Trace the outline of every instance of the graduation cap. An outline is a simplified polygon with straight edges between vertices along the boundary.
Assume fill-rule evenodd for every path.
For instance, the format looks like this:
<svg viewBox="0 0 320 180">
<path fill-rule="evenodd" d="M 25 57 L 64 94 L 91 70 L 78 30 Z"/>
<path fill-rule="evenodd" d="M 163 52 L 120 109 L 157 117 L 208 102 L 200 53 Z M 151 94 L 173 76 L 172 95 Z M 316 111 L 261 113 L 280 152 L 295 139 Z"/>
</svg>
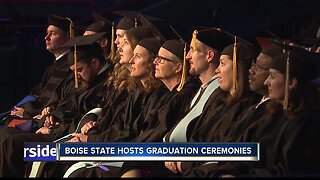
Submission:
<svg viewBox="0 0 320 180">
<path fill-rule="evenodd" d="M 148 15 L 144 14 L 140 12 L 135 11 L 123 10 L 119 10 L 121 11 L 116 11 L 113 13 L 124 17 L 126 17 L 134 20 L 135 19 L 139 20 L 139 17 L 142 15 L 150 21 L 162 21 L 162 19 L 158 18 Z"/>
<path fill-rule="evenodd" d="M 131 43 L 133 50 L 138 43 L 138 42 L 145 38 L 150 38 L 154 37 L 151 30 L 149 28 L 140 26 L 138 27 L 134 27 L 128 30 L 127 30 L 125 34 L 126 34 L 128 39 Z"/>
<path fill-rule="evenodd" d="M 261 53 L 272 58 L 273 58 L 282 53 L 283 53 L 283 52 L 282 48 L 278 46 L 273 44 L 273 45 L 270 46 L 265 48 L 262 48 Z"/>
<path fill-rule="evenodd" d="M 145 48 L 149 51 L 155 55 L 157 54 L 161 46 L 161 43 L 159 39 L 155 38 L 145 38 L 138 42 L 140 43 L 136 44 L 139 45 Z"/>
<path fill-rule="evenodd" d="M 126 17 L 123 17 L 118 23 L 116 27 L 118 29 L 128 30 L 133 27 L 135 27 L 135 25 L 134 20 Z"/>
<path fill-rule="evenodd" d="M 52 15 L 54 14 L 48 16 L 48 25 L 52 25 L 57 27 L 66 32 L 69 32 L 70 27 L 70 23 L 71 23 L 67 18 L 56 15 Z"/>
<path fill-rule="evenodd" d="M 140 14 L 140 16 L 139 16 L 142 26 L 143 26 L 147 27 L 151 29 L 155 37 L 159 38 L 159 40 L 162 40 L 160 41 L 165 42 L 166 40 L 166 39 L 154 24 L 149 21 L 144 15 Z"/>
<path fill-rule="evenodd" d="M 273 69 L 279 70 L 281 73 L 285 74 L 286 79 L 285 84 L 285 95 L 283 105 L 285 110 L 288 108 L 289 94 L 289 81 L 290 77 L 295 77 L 300 84 L 307 84 L 317 77 L 317 71 L 319 67 L 320 61 L 320 54 L 318 53 L 308 51 L 303 48 L 289 45 L 277 42 L 273 43 L 277 45 L 283 49 L 283 54 L 278 55 L 272 60 L 271 67 Z"/>
<path fill-rule="evenodd" d="M 139 12 L 133 11 L 124 10 L 120 11 L 116 11 L 113 13 L 119 15 L 123 17 L 118 23 L 117 25 L 117 29 L 122 29 L 127 30 L 131 28 L 132 27 L 137 27 L 139 22 L 140 23 L 141 23 L 141 19 L 140 21 L 141 16 L 144 16 L 147 20 L 152 21 L 162 21 L 161 19 L 147 15 L 143 14 Z"/>
<path fill-rule="evenodd" d="M 168 40 L 160 47 L 162 47 L 175 55 L 181 59 L 183 59 L 183 64 L 182 75 L 179 86 L 178 85 L 177 91 L 181 91 L 186 81 L 187 77 L 187 72 L 188 72 L 186 64 L 186 43 L 181 42 L 177 40 Z"/>
<path fill-rule="evenodd" d="M 222 32 L 222 30 L 218 28 L 210 28 L 208 29 L 204 29 L 197 31 L 199 30 L 194 30 L 191 43 L 194 49 L 197 50 L 196 39 L 200 41 L 206 45 L 220 52 L 228 45 L 233 43 L 233 38 L 227 34 Z"/>
<path fill-rule="evenodd" d="M 86 31 L 92 31 L 96 33 L 105 32 L 105 37 L 107 37 L 110 43 L 110 58 L 113 59 L 114 59 L 115 53 L 115 44 L 114 46 L 115 34 L 114 23 L 97 12 L 95 11 L 93 11 L 93 16 L 95 20 L 95 22 L 91 24 L 87 27 Z M 111 39 L 108 38 L 112 37 L 111 38 Z"/>
<path fill-rule="evenodd" d="M 74 37 L 69 40 L 60 46 L 63 47 L 72 47 L 73 49 L 68 55 L 68 62 L 70 66 L 74 64 L 75 68 L 74 72 L 75 76 L 75 88 L 78 88 L 77 69 L 77 62 L 83 61 L 81 62 L 83 62 L 91 60 L 90 58 L 101 56 L 103 56 L 103 51 L 101 47 L 96 41 L 104 35 L 106 33 L 97 33 L 92 35 L 80 36 Z"/>
<path fill-rule="evenodd" d="M 93 15 L 95 22 L 103 21 L 106 22 L 106 23 L 111 25 L 112 23 L 112 21 L 108 19 L 96 11 L 91 12 L 93 13 Z"/>
<path fill-rule="evenodd" d="M 104 17 L 95 11 L 93 11 L 93 16 L 95 20 L 95 22 L 94 22 L 88 26 L 86 30 L 88 31 L 92 31 L 98 33 L 102 32 L 106 32 L 106 36 L 111 35 L 112 27 L 113 22 Z"/>
</svg>

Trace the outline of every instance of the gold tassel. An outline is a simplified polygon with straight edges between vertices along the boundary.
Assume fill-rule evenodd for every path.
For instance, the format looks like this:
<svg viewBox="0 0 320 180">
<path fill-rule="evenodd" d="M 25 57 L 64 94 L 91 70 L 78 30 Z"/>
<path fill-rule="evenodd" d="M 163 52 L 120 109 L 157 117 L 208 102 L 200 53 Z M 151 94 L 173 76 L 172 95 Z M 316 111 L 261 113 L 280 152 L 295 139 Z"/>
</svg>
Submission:
<svg viewBox="0 0 320 180">
<path fill-rule="evenodd" d="M 74 68 L 75 66 L 74 70 L 75 86 L 75 88 L 78 88 L 78 84 L 77 69 L 77 54 L 76 45 L 74 45 Z M 69 30 L 70 36 L 71 38 L 75 37 L 74 25 L 73 21 L 69 18 L 65 18 L 68 19 L 70 22 Z"/>
<path fill-rule="evenodd" d="M 289 75 L 289 71 L 290 61 L 289 63 L 290 50 L 287 55 L 286 64 L 286 73 L 285 86 L 285 90 L 284 99 L 283 106 L 284 110 L 288 110 L 289 100 L 289 77 L 290 79 Z"/>
<path fill-rule="evenodd" d="M 232 89 L 235 93 L 236 92 L 237 86 L 237 38 L 235 35 L 234 40 L 233 55 L 233 85 Z"/>
<path fill-rule="evenodd" d="M 181 91 L 181 90 L 183 87 L 186 81 L 187 77 L 187 71 L 186 67 L 187 69 L 186 62 L 186 44 L 185 42 L 184 51 L 183 64 L 182 75 L 180 83 L 177 89 L 177 91 Z"/>
<path fill-rule="evenodd" d="M 111 34 L 112 32 L 111 41 L 111 60 L 113 61 L 115 57 L 115 43 L 114 45 L 115 38 L 115 34 L 114 30 L 115 32 L 114 22 L 112 22 L 112 29 Z"/>
<path fill-rule="evenodd" d="M 138 26 L 137 19 L 136 17 L 134 20 L 135 22 L 134 27 L 137 27 Z"/>
<path fill-rule="evenodd" d="M 197 30 L 194 30 L 192 37 L 192 41 L 191 44 L 195 51 L 197 51 L 197 45 L 196 40 L 198 32 Z"/>
</svg>

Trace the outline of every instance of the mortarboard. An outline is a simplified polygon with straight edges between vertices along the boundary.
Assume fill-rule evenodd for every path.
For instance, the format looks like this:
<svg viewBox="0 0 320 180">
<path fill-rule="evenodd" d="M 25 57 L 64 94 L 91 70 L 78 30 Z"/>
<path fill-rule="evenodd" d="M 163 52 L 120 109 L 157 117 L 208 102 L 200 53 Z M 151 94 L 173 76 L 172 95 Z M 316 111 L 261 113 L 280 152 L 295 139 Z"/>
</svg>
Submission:
<svg viewBox="0 0 320 180">
<path fill-rule="evenodd" d="M 48 25 L 52 25 L 57 27 L 66 32 L 69 32 L 70 24 L 71 23 L 67 18 L 55 15 L 49 15 L 48 20 Z"/>
<path fill-rule="evenodd" d="M 283 52 L 282 48 L 278 46 L 273 44 L 273 45 L 268 46 L 270 47 L 262 48 L 261 53 L 270 57 L 273 58 L 278 55 L 282 53 L 283 53 Z"/>
<path fill-rule="evenodd" d="M 95 11 L 93 11 L 93 16 L 96 22 L 87 27 L 87 29 L 85 30 L 96 32 L 106 32 L 106 34 L 105 36 L 109 38 L 111 35 L 111 43 L 110 47 L 111 59 L 114 59 L 115 55 L 115 47 L 114 43 L 115 39 L 115 30 L 114 23 L 97 12 Z"/>
<path fill-rule="evenodd" d="M 140 26 L 138 27 L 134 27 L 126 31 L 126 34 L 128 39 L 131 43 L 133 49 L 134 49 L 138 42 L 145 38 L 150 38 L 154 37 L 151 30 L 149 28 Z"/>
<path fill-rule="evenodd" d="M 144 15 L 140 14 L 140 16 L 139 16 L 142 26 L 147 27 L 151 29 L 155 37 L 160 39 L 162 42 L 166 41 L 166 39 L 160 32 L 155 25 L 148 20 Z"/>
<path fill-rule="evenodd" d="M 90 35 L 82 36 L 77 36 L 72 38 L 60 46 L 61 47 L 70 47 L 75 46 L 73 45 L 80 46 L 84 45 L 93 44 L 95 42 L 105 34 L 103 31 L 102 33 L 98 33 Z"/>
<path fill-rule="evenodd" d="M 93 16 L 95 20 L 95 22 L 103 21 L 106 22 L 106 23 L 111 25 L 112 24 L 112 20 L 111 22 L 110 20 L 106 18 L 102 15 L 95 11 L 93 11 Z"/>
<path fill-rule="evenodd" d="M 200 41 L 206 45 L 220 52 L 228 45 L 233 43 L 233 38 L 227 34 L 222 32 L 222 30 L 218 28 L 211 28 L 207 29 L 203 29 L 198 31 L 199 30 L 194 30 L 192 38 L 192 42 L 191 42 L 194 48 L 197 48 L 196 43 L 196 39 Z"/>
<path fill-rule="evenodd" d="M 80 36 L 74 37 L 69 40 L 60 46 L 63 47 L 73 47 L 73 49 L 68 55 L 68 61 L 69 65 L 73 65 L 73 64 L 77 67 L 77 62 L 82 61 L 86 61 L 93 57 L 103 56 L 103 51 L 101 47 L 96 41 L 104 35 L 106 33 L 97 33 L 92 35 Z M 75 68 L 75 88 L 78 88 L 77 69 L 77 68 Z"/>
<path fill-rule="evenodd" d="M 132 19 L 125 17 L 123 17 L 118 23 L 116 27 L 118 29 L 129 30 L 130 28 L 135 27 L 134 19 L 133 21 Z"/>
<path fill-rule="evenodd" d="M 161 47 L 162 47 L 169 51 L 181 59 L 185 58 L 184 57 L 184 43 L 181 42 L 177 40 L 168 40 L 164 43 L 163 43 Z"/>
<path fill-rule="evenodd" d="M 152 21 L 161 21 L 161 19 L 147 15 L 143 14 L 139 12 L 133 11 L 124 10 L 120 11 L 116 11 L 113 13 L 119 15 L 123 17 L 118 23 L 117 25 L 117 29 L 122 29 L 127 30 L 133 27 L 137 27 L 139 22 L 140 23 L 141 23 L 140 16 L 143 15 L 147 20 Z"/>
<path fill-rule="evenodd" d="M 99 12 L 93 11 L 93 16 L 95 20 L 95 22 L 88 26 L 86 30 L 88 31 L 92 31 L 98 33 L 102 32 L 106 32 L 107 34 L 106 34 L 109 38 L 108 34 L 112 34 L 111 33 L 112 27 L 113 22 L 109 20 L 98 13 Z"/>
<path fill-rule="evenodd" d="M 161 43 L 159 39 L 155 38 L 145 38 L 138 42 L 140 43 L 136 44 L 139 45 L 145 48 L 149 51 L 155 55 L 157 54 L 161 46 Z"/>
<path fill-rule="evenodd" d="M 290 77 L 295 77 L 300 84 L 307 84 L 317 77 L 317 71 L 319 67 L 320 61 L 320 54 L 318 53 L 308 51 L 303 48 L 298 47 L 285 44 L 278 42 L 273 43 L 277 45 L 282 48 L 284 53 L 277 56 L 272 60 L 271 67 L 273 69 L 279 70 L 281 73 L 285 74 L 286 79 L 285 84 L 285 96 L 283 104 L 285 110 L 288 108 L 289 94 L 289 81 Z"/>
</svg>

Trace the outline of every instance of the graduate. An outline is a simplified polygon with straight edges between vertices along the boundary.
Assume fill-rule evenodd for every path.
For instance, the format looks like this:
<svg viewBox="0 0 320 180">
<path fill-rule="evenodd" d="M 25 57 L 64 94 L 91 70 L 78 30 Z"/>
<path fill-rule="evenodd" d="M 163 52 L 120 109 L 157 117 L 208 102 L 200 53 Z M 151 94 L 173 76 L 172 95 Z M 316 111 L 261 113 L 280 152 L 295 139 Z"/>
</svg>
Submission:
<svg viewBox="0 0 320 180">
<path fill-rule="evenodd" d="M 77 44 L 77 65 L 73 68 L 78 70 L 77 77 L 79 80 L 79 89 L 85 89 L 84 93 L 74 93 L 69 102 L 74 106 L 77 106 L 77 112 L 68 119 L 65 118 L 57 120 L 58 115 L 53 115 L 47 116 L 42 128 L 41 128 L 35 133 L 20 133 L 12 135 L 2 140 L 1 145 L 2 153 L 3 153 L 0 164 L 1 168 L 1 177 L 23 177 L 25 173 L 25 167 L 26 162 L 23 161 L 23 148 L 24 142 L 49 142 L 75 131 L 80 118 L 87 112 L 86 108 L 90 110 L 98 105 L 94 103 L 100 102 L 101 97 L 96 98 L 99 94 L 100 88 L 104 86 L 104 81 L 106 76 L 107 70 L 105 67 L 105 61 L 101 47 L 94 41 L 100 36 L 94 35 L 90 36 L 83 36 L 71 39 L 63 45 L 70 47 Z M 73 63 L 74 59 L 74 52 L 70 52 L 68 57 Z"/>
<path fill-rule="evenodd" d="M 72 73 L 67 62 L 67 55 L 69 51 L 70 47 L 59 47 L 64 43 L 69 40 L 70 36 L 70 21 L 64 17 L 59 16 L 55 15 L 49 15 L 48 18 L 47 34 L 45 38 L 46 44 L 46 49 L 53 54 L 55 58 L 54 63 L 47 68 L 44 73 L 40 81 L 31 91 L 31 95 L 38 97 L 38 100 L 28 102 L 18 107 L 13 108 L 10 115 L 13 116 L 31 118 L 41 113 L 45 107 L 55 107 L 58 102 L 58 96 L 60 92 L 59 88 L 63 81 L 68 75 Z"/>
</svg>

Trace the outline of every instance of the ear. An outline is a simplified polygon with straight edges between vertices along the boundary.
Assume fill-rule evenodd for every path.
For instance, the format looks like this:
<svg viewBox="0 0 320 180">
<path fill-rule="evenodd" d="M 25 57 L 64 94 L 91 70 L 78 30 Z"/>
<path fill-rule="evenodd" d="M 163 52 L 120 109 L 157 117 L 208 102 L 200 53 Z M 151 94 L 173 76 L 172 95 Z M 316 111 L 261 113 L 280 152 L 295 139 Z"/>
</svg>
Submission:
<svg viewBox="0 0 320 180">
<path fill-rule="evenodd" d="M 104 38 L 101 42 L 101 44 L 100 44 L 102 48 L 105 48 L 107 46 L 108 42 L 107 38 Z"/>
<path fill-rule="evenodd" d="M 211 49 L 208 50 L 207 59 L 209 63 L 212 62 L 215 56 L 215 52 Z"/>
<path fill-rule="evenodd" d="M 292 78 L 291 80 L 290 78 L 289 85 L 289 90 L 291 90 L 297 87 L 298 86 L 298 82 L 296 78 Z"/>
<path fill-rule="evenodd" d="M 183 72 L 182 71 L 183 67 L 182 63 L 178 63 L 175 69 L 175 73 Z"/>
</svg>

